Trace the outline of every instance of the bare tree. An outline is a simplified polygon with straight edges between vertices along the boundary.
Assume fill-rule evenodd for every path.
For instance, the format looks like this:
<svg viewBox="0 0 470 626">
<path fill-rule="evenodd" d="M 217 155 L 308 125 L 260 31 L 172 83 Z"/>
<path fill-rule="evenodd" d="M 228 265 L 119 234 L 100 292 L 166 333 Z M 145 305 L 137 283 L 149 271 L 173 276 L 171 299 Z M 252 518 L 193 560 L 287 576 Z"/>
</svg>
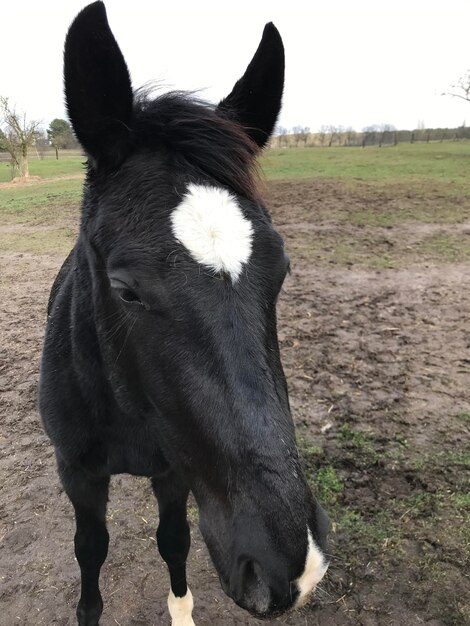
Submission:
<svg viewBox="0 0 470 626">
<path fill-rule="evenodd" d="M 327 131 L 328 133 L 327 127 L 324 125 L 322 125 L 318 134 L 319 142 L 320 140 L 320 144 L 323 148 L 325 142 Z"/>
<path fill-rule="evenodd" d="M 337 145 L 341 147 L 344 143 L 346 137 L 345 134 L 345 128 L 341 125 L 340 125 L 336 127 Z"/>
<path fill-rule="evenodd" d="M 351 127 L 347 127 L 344 132 L 345 132 L 345 136 L 346 144 L 347 146 L 351 146 L 355 144 L 357 134 L 355 130 Z"/>
<path fill-rule="evenodd" d="M 288 144 L 288 139 L 287 137 L 288 133 L 288 129 L 282 126 L 278 126 L 277 128 L 278 144 L 280 148 L 284 145 L 287 146 Z"/>
<path fill-rule="evenodd" d="M 47 151 L 49 144 L 47 137 L 45 132 L 41 129 L 41 130 L 37 131 L 34 144 L 35 149 L 37 154 L 41 160 L 43 160 Z"/>
<path fill-rule="evenodd" d="M 333 125 L 329 125 L 328 127 L 327 125 L 327 133 L 329 136 L 328 147 L 332 146 L 335 140 L 339 135 L 338 129 L 337 127 Z"/>
<path fill-rule="evenodd" d="M 381 129 L 376 125 L 369 125 L 371 126 L 364 127 L 362 131 L 362 140 L 361 144 L 363 148 L 368 144 L 373 146 L 376 142 L 377 134 Z"/>
<path fill-rule="evenodd" d="M 455 85 L 451 85 L 452 92 L 445 92 L 441 95 L 447 95 L 465 100 L 465 101 L 470 102 L 470 68 L 458 81 Z"/>
<path fill-rule="evenodd" d="M 304 146 L 305 146 L 309 136 L 310 132 L 310 128 L 308 127 L 295 126 L 293 129 L 293 133 L 295 142 L 296 142 L 296 144 L 297 148 L 301 140 L 302 142 L 303 140 Z"/>
<path fill-rule="evenodd" d="M 383 143 L 386 143 L 387 137 L 391 137 L 391 133 L 396 131 L 396 129 L 393 125 L 389 124 L 382 124 L 379 128 L 380 135 L 379 136 L 379 147 L 382 147 Z"/>
<path fill-rule="evenodd" d="M 26 113 L 17 113 L 14 107 L 10 106 L 8 98 L 0 96 L 0 149 L 10 154 L 13 165 L 18 168 L 19 175 L 25 178 L 29 176 L 28 159 L 28 153 L 29 149 L 35 142 L 39 126 L 39 121 L 33 121 L 27 122 Z"/>
</svg>

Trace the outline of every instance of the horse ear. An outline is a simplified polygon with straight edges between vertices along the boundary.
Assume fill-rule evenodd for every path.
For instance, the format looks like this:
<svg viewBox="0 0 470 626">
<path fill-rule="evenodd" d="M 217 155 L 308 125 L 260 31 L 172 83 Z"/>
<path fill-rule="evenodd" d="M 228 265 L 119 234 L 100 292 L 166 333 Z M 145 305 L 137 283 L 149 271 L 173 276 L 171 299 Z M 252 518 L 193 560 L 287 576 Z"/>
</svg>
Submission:
<svg viewBox="0 0 470 626">
<path fill-rule="evenodd" d="M 238 121 L 245 129 L 253 141 L 261 148 L 266 144 L 273 131 L 280 110 L 284 83 L 284 71 L 285 65 L 283 44 L 279 32 L 272 23 L 267 23 L 264 29 L 262 38 L 258 48 L 243 77 L 237 81 L 231 93 L 219 103 L 218 110 Z"/>
<path fill-rule="evenodd" d="M 117 166 L 124 158 L 129 146 L 133 99 L 130 76 L 122 54 L 108 24 L 104 2 L 95 2 L 86 7 L 79 13 L 70 27 L 66 38 L 64 54 L 64 75 L 66 106 L 75 134 L 95 165 Z"/>
</svg>

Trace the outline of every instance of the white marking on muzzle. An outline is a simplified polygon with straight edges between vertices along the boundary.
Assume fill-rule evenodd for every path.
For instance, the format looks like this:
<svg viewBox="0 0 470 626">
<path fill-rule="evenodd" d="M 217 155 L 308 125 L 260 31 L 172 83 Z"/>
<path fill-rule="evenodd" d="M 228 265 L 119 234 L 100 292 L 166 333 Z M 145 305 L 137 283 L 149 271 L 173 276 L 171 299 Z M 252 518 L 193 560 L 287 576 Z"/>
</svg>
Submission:
<svg viewBox="0 0 470 626">
<path fill-rule="evenodd" d="M 176 207 L 171 216 L 172 230 L 175 238 L 183 244 L 197 262 L 216 272 L 227 272 L 235 283 L 243 268 L 251 256 L 253 228 L 251 222 L 245 218 L 237 201 L 226 189 L 204 185 L 188 184 L 187 192 L 180 204 Z"/>
<path fill-rule="evenodd" d="M 189 587 L 185 596 L 181 597 L 176 597 L 171 590 L 168 597 L 168 607 L 172 621 L 172 626 L 195 626 L 192 616 L 193 602 L 193 597 Z"/>
<path fill-rule="evenodd" d="M 328 565 L 322 553 L 313 540 L 312 533 L 307 526 L 307 552 L 304 571 L 300 577 L 296 581 L 299 591 L 299 595 L 296 602 L 295 608 L 301 607 L 307 600 L 327 571 Z"/>
</svg>

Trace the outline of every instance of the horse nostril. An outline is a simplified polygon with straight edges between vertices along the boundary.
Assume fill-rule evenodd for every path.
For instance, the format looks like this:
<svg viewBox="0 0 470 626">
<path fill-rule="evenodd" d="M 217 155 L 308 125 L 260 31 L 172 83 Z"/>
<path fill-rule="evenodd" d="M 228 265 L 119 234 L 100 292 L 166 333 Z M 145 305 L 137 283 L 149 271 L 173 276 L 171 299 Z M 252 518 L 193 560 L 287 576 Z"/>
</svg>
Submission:
<svg viewBox="0 0 470 626">
<path fill-rule="evenodd" d="M 261 581 L 256 571 L 256 566 L 254 561 L 250 559 L 245 559 L 240 568 L 241 572 L 241 577 L 243 584 L 246 588 L 251 588 L 255 587 L 259 585 Z"/>
<path fill-rule="evenodd" d="M 270 606 L 271 600 L 271 595 L 269 587 L 264 581 L 262 575 L 262 570 L 257 562 L 249 558 L 245 558 L 240 562 L 238 570 L 238 578 L 236 588 L 234 589 L 236 601 L 250 610 L 260 614 L 267 612 Z"/>
</svg>

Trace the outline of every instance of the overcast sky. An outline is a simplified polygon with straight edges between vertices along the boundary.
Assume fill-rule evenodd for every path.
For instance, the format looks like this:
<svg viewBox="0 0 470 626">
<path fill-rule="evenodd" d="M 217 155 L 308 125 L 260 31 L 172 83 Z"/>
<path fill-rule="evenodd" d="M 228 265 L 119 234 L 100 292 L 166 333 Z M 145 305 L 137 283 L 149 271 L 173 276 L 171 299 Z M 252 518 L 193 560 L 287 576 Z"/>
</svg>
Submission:
<svg viewBox="0 0 470 626">
<path fill-rule="evenodd" d="M 106 0 L 109 22 L 127 61 L 135 88 L 155 78 L 171 89 L 204 89 L 202 96 L 214 102 L 225 96 L 244 71 L 258 45 L 264 24 L 273 20 L 283 37 L 286 53 L 286 87 L 280 124 L 289 128 L 295 125 L 309 126 L 314 131 L 324 124 L 351 126 L 358 130 L 369 124 L 389 123 L 399 128 L 415 128 L 421 121 L 427 126 L 458 127 L 464 120 L 470 125 L 470 104 L 440 95 L 470 67 L 470 0 L 308 0 L 232 0 L 228 1 L 187 0 Z M 0 74 L 0 94 L 7 96 L 32 118 L 41 119 L 46 127 L 52 118 L 65 116 L 62 93 L 62 52 L 65 33 L 74 16 L 86 3 L 79 0 L 23 0 L 16 2 L 2 2 L 1 15 L 2 24 Z"/>
</svg>

